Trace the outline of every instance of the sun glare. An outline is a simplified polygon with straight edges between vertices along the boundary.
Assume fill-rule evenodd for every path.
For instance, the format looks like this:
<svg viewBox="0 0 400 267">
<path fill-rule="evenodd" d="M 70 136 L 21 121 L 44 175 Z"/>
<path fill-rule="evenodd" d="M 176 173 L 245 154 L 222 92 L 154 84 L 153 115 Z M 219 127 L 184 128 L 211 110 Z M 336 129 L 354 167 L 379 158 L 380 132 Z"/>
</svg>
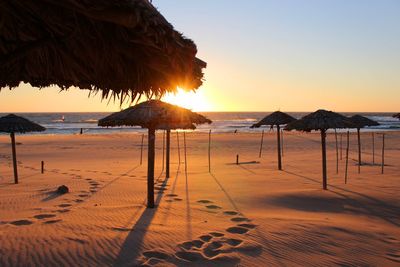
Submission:
<svg viewBox="0 0 400 267">
<path fill-rule="evenodd" d="M 207 111 L 211 110 L 211 106 L 209 102 L 207 100 L 203 92 L 203 91 L 200 90 L 196 92 L 190 91 L 192 92 L 187 92 L 182 89 L 179 88 L 177 92 L 178 93 L 169 93 L 162 98 L 163 101 L 173 104 L 195 111 Z"/>
</svg>

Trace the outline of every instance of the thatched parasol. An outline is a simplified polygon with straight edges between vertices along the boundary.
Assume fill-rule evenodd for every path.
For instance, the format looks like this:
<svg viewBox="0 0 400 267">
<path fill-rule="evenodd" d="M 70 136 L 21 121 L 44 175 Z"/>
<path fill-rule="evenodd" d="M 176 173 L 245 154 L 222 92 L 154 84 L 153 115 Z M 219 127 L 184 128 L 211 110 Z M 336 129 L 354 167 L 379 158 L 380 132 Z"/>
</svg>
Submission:
<svg viewBox="0 0 400 267">
<path fill-rule="evenodd" d="M 39 88 L 56 85 L 64 90 L 72 86 L 97 92 L 101 91 L 103 98 L 118 98 L 122 101 L 127 97 L 133 100 L 143 95 L 159 97 L 168 92 L 173 92 L 179 87 L 189 90 L 197 89 L 202 83 L 202 69 L 206 67 L 206 63 L 196 58 L 197 48 L 193 41 L 174 30 L 173 26 L 164 18 L 148 0 L 38 0 L 34 1 L 14 0 L 0 3 L 1 24 L 0 31 L 0 87 L 16 87 L 23 82 Z"/>
<path fill-rule="evenodd" d="M 358 171 L 360 174 L 361 160 L 361 147 L 360 128 L 361 128 L 380 125 L 379 123 L 375 121 L 360 115 L 355 115 L 349 118 L 349 120 L 353 122 L 354 126 L 357 130 L 358 146 Z"/>
<path fill-rule="evenodd" d="M 16 154 L 15 137 L 15 133 L 19 133 L 34 132 L 43 131 L 46 129 L 41 126 L 22 117 L 17 116 L 13 114 L 8 115 L 0 118 L 0 132 L 5 132 L 10 133 L 11 140 L 12 146 L 13 164 L 14 170 L 14 178 L 15 184 L 18 184 L 18 176 L 17 165 Z"/>
<path fill-rule="evenodd" d="M 309 114 L 298 120 L 288 124 L 285 128 L 285 130 L 293 130 L 304 131 L 309 132 L 313 130 L 318 130 L 321 132 L 322 154 L 323 178 L 323 189 L 326 190 L 327 188 L 327 179 L 326 156 L 326 132 L 328 129 L 349 128 L 354 128 L 353 123 L 349 119 L 342 115 L 331 111 L 319 110 L 310 114 Z"/>
<path fill-rule="evenodd" d="M 393 117 L 396 118 L 400 119 L 400 113 L 396 113 L 398 114 L 394 114 Z"/>
<path fill-rule="evenodd" d="M 276 126 L 277 128 L 277 141 L 278 161 L 278 169 L 282 171 L 281 154 L 281 146 L 280 129 L 280 125 L 284 125 L 294 121 L 296 120 L 295 118 L 287 114 L 280 111 L 276 111 L 265 117 L 262 120 L 255 124 L 250 127 L 253 128 L 258 128 L 263 125 L 270 125 L 271 127 Z"/>
<path fill-rule="evenodd" d="M 148 129 L 148 202 L 147 206 L 150 208 L 154 208 L 154 167 L 155 145 L 155 130 L 160 129 L 169 131 L 175 129 L 195 129 L 197 124 L 211 123 L 211 121 L 201 115 L 186 109 L 157 100 L 149 100 L 108 116 L 98 121 L 98 126 L 140 126 Z M 167 166 L 170 164 L 167 161 Z M 167 149 L 167 156 L 169 152 Z"/>
</svg>

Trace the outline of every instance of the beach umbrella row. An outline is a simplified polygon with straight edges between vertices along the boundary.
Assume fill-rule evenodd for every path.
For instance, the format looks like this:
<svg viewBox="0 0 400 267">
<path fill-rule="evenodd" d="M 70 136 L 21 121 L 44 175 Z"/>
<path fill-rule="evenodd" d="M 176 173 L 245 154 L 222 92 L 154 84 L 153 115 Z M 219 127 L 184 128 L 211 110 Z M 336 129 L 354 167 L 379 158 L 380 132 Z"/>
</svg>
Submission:
<svg viewBox="0 0 400 267">
<path fill-rule="evenodd" d="M 46 130 L 44 127 L 29 120 L 19 116 L 12 114 L 8 115 L 0 118 L 0 132 L 5 132 L 10 134 L 12 149 L 13 164 L 14 172 L 14 180 L 15 184 L 18 184 L 18 174 L 16 154 L 16 150 L 15 133 L 38 132 Z"/>
<path fill-rule="evenodd" d="M 114 113 L 104 118 L 99 120 L 98 125 L 104 127 L 127 126 L 140 126 L 148 129 L 148 151 L 147 192 L 147 207 L 154 208 L 154 174 L 155 152 L 155 130 L 166 130 L 168 131 L 176 129 L 195 129 L 197 124 L 210 123 L 212 122 L 202 115 L 195 113 L 187 109 L 183 108 L 157 100 L 150 100 L 128 108 L 119 112 Z M 167 143 L 169 143 L 170 136 L 167 133 Z M 169 154 L 169 147 L 167 144 L 167 155 Z M 169 170 L 169 162 L 167 162 L 167 167 Z"/>
</svg>

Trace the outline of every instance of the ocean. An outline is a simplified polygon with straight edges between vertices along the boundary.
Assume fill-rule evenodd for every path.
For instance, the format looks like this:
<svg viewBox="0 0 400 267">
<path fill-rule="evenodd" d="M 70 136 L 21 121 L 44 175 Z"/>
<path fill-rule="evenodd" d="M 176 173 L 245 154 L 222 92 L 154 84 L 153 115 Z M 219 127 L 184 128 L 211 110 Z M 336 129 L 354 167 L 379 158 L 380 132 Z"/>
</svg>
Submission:
<svg viewBox="0 0 400 267">
<path fill-rule="evenodd" d="M 106 112 L 97 112 L 83 113 L 75 112 L 73 113 L 16 113 L 16 115 L 22 116 L 42 125 L 48 129 L 44 132 L 38 133 L 29 133 L 32 134 L 48 134 L 52 135 L 69 134 L 77 134 L 82 128 L 84 133 L 93 134 L 107 134 L 126 132 L 134 132 L 139 133 L 147 131 L 138 127 L 125 127 L 105 128 L 97 126 L 97 121 L 102 118 L 110 114 Z M 209 125 L 201 125 L 194 131 L 205 132 L 211 130 L 216 133 L 233 132 L 236 130 L 239 132 L 257 132 L 268 128 L 250 129 L 250 126 L 271 112 L 200 112 L 214 122 Z M 363 131 L 387 131 L 400 130 L 400 120 L 392 117 L 393 113 L 357 113 L 367 117 L 380 123 L 380 126 L 370 127 Z M 300 118 L 309 112 L 287 112 L 295 118 Z M 355 113 L 341 113 L 346 116 L 353 116 Z M 0 116 L 8 115 L 5 113 L 0 113 Z"/>
</svg>

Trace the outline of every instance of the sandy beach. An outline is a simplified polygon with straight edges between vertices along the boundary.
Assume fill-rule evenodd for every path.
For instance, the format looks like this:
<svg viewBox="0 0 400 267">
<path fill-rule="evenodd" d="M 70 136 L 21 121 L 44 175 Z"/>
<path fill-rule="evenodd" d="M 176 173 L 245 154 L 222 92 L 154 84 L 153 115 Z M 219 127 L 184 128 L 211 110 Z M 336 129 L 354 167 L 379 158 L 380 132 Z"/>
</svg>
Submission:
<svg viewBox="0 0 400 267">
<path fill-rule="evenodd" d="M 400 132 L 386 133 L 385 174 L 380 174 L 380 135 L 376 139 L 376 166 L 372 166 L 370 133 L 363 133 L 363 164 L 361 174 L 357 173 L 356 136 L 351 136 L 348 184 L 344 185 L 344 149 L 339 165 L 339 174 L 336 174 L 336 156 L 334 135 L 328 134 L 328 191 L 323 191 L 321 185 L 321 159 L 320 136 L 316 133 L 305 134 L 293 132 L 284 134 L 283 171 L 276 171 L 276 137 L 274 133 L 265 133 L 262 158 L 259 158 L 260 133 L 212 134 L 211 173 L 208 172 L 208 134 L 186 132 L 187 154 L 187 177 L 185 173 L 183 136 L 180 132 L 180 165 L 175 131 L 171 143 L 171 177 L 167 180 L 162 170 L 162 132 L 158 132 L 156 147 L 156 209 L 145 209 L 146 196 L 147 150 L 143 152 L 143 164 L 140 166 L 140 134 L 46 136 L 17 136 L 20 184 L 13 184 L 9 137 L 4 135 L 0 139 L 0 266 L 251 266 L 398 266 L 400 262 L 400 198 L 399 194 L 400 148 Z M 62 184 L 69 186 L 70 192 L 64 196 L 53 193 Z M 45 174 L 39 173 L 42 159 L 45 163 Z M 237 153 L 241 164 L 235 165 Z"/>
</svg>

